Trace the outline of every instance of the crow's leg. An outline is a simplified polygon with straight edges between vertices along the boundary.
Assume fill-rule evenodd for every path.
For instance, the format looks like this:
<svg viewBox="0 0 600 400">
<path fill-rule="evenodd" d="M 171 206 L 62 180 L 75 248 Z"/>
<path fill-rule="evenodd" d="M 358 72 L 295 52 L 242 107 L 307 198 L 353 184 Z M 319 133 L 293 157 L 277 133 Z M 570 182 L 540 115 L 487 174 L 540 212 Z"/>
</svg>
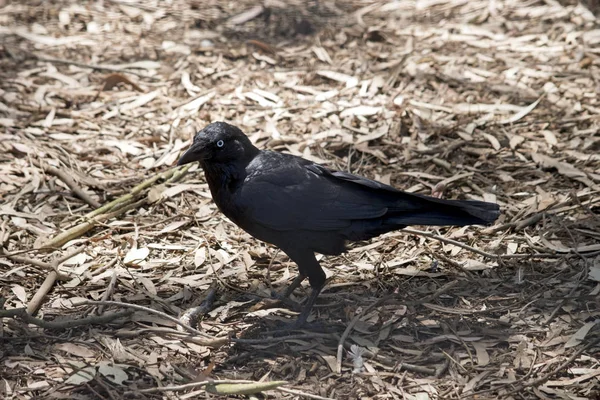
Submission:
<svg viewBox="0 0 600 400">
<path fill-rule="evenodd" d="M 288 298 L 297 287 L 308 277 L 312 290 L 308 298 L 302 308 L 302 310 L 297 320 L 290 328 L 298 328 L 305 324 L 307 320 L 319 294 L 323 288 L 326 280 L 326 276 L 318 261 L 316 259 L 313 251 L 306 249 L 284 249 L 284 251 L 297 265 L 299 270 L 299 274 L 282 295 L 278 296 L 284 303 L 289 305 L 290 300 Z"/>
<path fill-rule="evenodd" d="M 303 326 L 306 322 L 315 303 L 317 298 L 324 286 L 324 283 L 321 287 L 313 288 L 311 293 L 308 298 L 303 308 L 301 313 L 298 317 L 294 324 L 294 328 L 299 328 Z"/>
<path fill-rule="evenodd" d="M 301 305 L 295 301 L 289 298 L 295 289 L 300 286 L 300 284 L 308 277 L 304 274 L 300 273 L 292 282 L 283 293 L 278 293 L 274 291 L 270 294 L 273 298 L 278 300 L 291 309 L 295 311 L 298 311 L 302 309 Z"/>
<path fill-rule="evenodd" d="M 301 311 L 302 307 L 298 302 L 289 298 L 293 291 L 306 279 L 306 275 L 299 274 L 292 282 L 287 288 L 286 290 L 281 293 L 279 293 L 273 290 L 271 292 L 271 298 L 278 301 L 292 310 L 297 311 Z"/>
<path fill-rule="evenodd" d="M 301 284 L 307 277 L 305 274 L 299 273 L 299 274 L 292 282 L 284 292 L 283 291 L 282 297 L 287 298 L 293 293 L 295 289 L 299 287 Z"/>
<path fill-rule="evenodd" d="M 300 275 L 291 285 L 302 282 L 303 278 L 301 279 L 303 275 L 308 277 L 312 291 L 307 300 L 300 315 L 294 325 L 294 327 L 298 328 L 305 324 L 307 320 L 319 294 L 323 288 L 326 280 L 326 276 L 318 261 L 317 261 L 313 252 L 309 250 L 303 251 L 296 251 L 291 254 L 287 253 L 290 257 L 299 266 Z"/>
<path fill-rule="evenodd" d="M 289 253 L 284 251 L 297 265 L 299 270 L 299 274 L 298 275 L 287 288 L 284 292 L 280 294 L 273 292 L 271 296 L 281 300 L 288 299 L 290 295 L 294 292 L 294 290 L 300 286 L 303 281 L 307 278 L 307 274 L 304 268 L 302 263 L 302 265 L 297 262 L 293 258 L 289 256 Z"/>
<path fill-rule="evenodd" d="M 293 293 L 295 289 L 299 287 L 301 284 L 307 277 L 305 274 L 300 273 L 292 282 L 286 289 L 286 290 L 281 293 L 278 293 L 273 290 L 271 294 L 272 298 L 276 298 L 281 300 L 289 298 L 289 296 Z"/>
</svg>

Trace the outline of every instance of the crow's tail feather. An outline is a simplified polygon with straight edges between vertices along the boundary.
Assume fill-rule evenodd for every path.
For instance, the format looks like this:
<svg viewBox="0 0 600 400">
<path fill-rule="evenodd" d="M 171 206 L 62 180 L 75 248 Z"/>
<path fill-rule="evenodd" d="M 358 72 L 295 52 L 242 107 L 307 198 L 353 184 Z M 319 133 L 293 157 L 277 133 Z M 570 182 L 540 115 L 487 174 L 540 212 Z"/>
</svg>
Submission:
<svg viewBox="0 0 600 400">
<path fill-rule="evenodd" d="M 497 219 L 500 213 L 498 204 L 479 201 L 463 200 L 447 200 L 424 196 L 411 194 L 409 200 L 406 196 L 401 206 L 390 206 L 387 213 L 379 218 L 354 220 L 345 234 L 350 241 L 367 240 L 384 233 L 395 230 L 402 229 L 410 225 L 449 226 L 462 226 L 475 224 L 482 225 L 490 224 Z M 407 200 L 411 202 L 412 207 L 407 208 Z"/>
<path fill-rule="evenodd" d="M 436 198 L 427 196 L 416 195 L 427 202 L 428 206 L 424 207 L 420 210 L 412 210 L 406 213 L 400 212 L 390 212 L 385 222 L 389 224 L 410 225 L 458 226 L 462 226 L 475 224 L 486 225 L 495 221 L 500 214 L 499 208 L 498 204 L 473 200 L 449 200 Z"/>
</svg>

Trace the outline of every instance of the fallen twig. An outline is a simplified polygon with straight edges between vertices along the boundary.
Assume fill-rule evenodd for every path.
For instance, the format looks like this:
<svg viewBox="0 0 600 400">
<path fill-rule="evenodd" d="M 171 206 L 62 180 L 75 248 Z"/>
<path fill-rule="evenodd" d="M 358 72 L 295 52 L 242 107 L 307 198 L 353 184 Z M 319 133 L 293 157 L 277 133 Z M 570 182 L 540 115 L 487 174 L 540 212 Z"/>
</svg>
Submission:
<svg viewBox="0 0 600 400">
<path fill-rule="evenodd" d="M 540 212 L 529 217 L 523 220 L 511 222 L 508 223 L 490 227 L 483 230 L 482 231 L 483 234 L 489 235 L 512 228 L 517 232 L 527 227 L 534 225 L 540 221 L 544 218 L 545 212 Z"/>
<path fill-rule="evenodd" d="M 259 393 L 268 390 L 275 390 L 307 398 L 318 400 L 334 400 L 332 399 L 304 392 L 298 390 L 280 387 L 288 382 L 283 381 L 261 382 L 243 380 L 206 380 L 199 382 L 194 382 L 181 385 L 177 385 L 151 388 L 125 392 L 124 395 L 129 395 L 141 393 L 147 394 L 148 393 L 175 392 L 206 387 L 207 392 L 223 395 L 238 395 Z"/>
<path fill-rule="evenodd" d="M 57 177 L 67 185 L 77 197 L 78 197 L 93 208 L 96 209 L 102 205 L 94 199 L 80 187 L 77 184 L 68 174 L 63 171 L 59 169 L 49 165 L 41 162 L 35 159 L 31 159 L 31 162 L 36 166 L 42 169 L 47 173 Z"/>
<path fill-rule="evenodd" d="M 85 248 L 82 246 L 68 252 L 62 256 L 58 257 L 50 263 L 25 257 L 10 255 L 4 255 L 8 258 L 14 261 L 26 264 L 29 264 L 49 270 L 49 272 L 41 286 L 36 292 L 27 305 L 26 312 L 31 316 L 37 312 L 46 296 L 49 293 L 57 279 L 61 278 L 61 275 L 58 271 L 58 266 L 63 262 L 82 252 Z"/>
<path fill-rule="evenodd" d="M 144 190 L 153 186 L 157 181 L 162 180 L 166 181 L 166 183 L 173 183 L 178 181 L 186 175 L 192 164 L 188 164 L 181 167 L 172 168 L 162 173 L 156 175 L 139 184 L 132 188 L 130 192 L 104 205 L 100 208 L 85 215 L 83 218 L 91 218 L 95 216 L 115 209 L 125 204 L 129 204 L 137 198 Z"/>
<path fill-rule="evenodd" d="M 68 60 L 49 57 L 40 56 L 34 53 L 26 51 L 28 55 L 40 61 L 44 62 L 48 62 L 53 64 L 57 64 L 72 65 L 81 68 L 86 68 L 101 71 L 106 71 L 123 73 L 127 73 L 149 79 L 154 80 L 160 80 L 160 78 L 152 76 L 148 76 L 142 73 L 123 68 L 84 63 Z"/>
<path fill-rule="evenodd" d="M 96 226 L 100 222 L 114 218 L 132 209 L 139 208 L 147 203 L 147 199 L 145 198 L 133 204 L 129 204 L 120 208 L 113 212 L 96 216 L 91 219 L 79 224 L 64 231 L 59 234 L 42 245 L 41 248 L 52 248 L 59 247 L 72 240 L 78 238 Z"/>
<path fill-rule="evenodd" d="M 478 249 L 455 240 L 446 238 L 429 232 L 412 229 L 408 228 L 404 228 L 401 232 L 409 233 L 427 237 L 463 248 L 467 250 L 491 259 L 509 259 L 534 258 L 560 258 L 568 254 L 575 254 L 574 252 L 556 253 L 519 254 L 515 254 L 501 255 L 489 253 Z"/>
<path fill-rule="evenodd" d="M 318 337 L 325 338 L 335 339 L 339 339 L 338 335 L 331 333 L 320 333 L 314 332 L 309 334 L 303 334 L 283 336 L 277 336 L 260 339 L 247 339 L 231 338 L 230 341 L 235 343 L 252 345 L 253 344 L 263 344 L 267 343 L 271 344 L 283 341 L 292 340 L 313 339 Z"/>
<path fill-rule="evenodd" d="M 222 384 L 240 384 L 253 383 L 253 381 L 243 380 L 204 380 L 206 381 L 195 382 L 179 385 L 156 387 L 145 389 L 140 389 L 133 391 L 127 391 L 123 394 L 128 395 L 142 393 L 153 393 L 166 392 L 185 391 L 185 390 L 198 388 L 217 383 Z"/>
<path fill-rule="evenodd" d="M 282 385 L 287 384 L 287 381 L 274 381 L 242 383 L 221 383 L 217 381 L 214 381 L 206 386 L 206 392 L 213 393 L 219 395 L 247 395 L 259 393 L 268 390 L 276 390 Z"/>
<path fill-rule="evenodd" d="M 27 306 L 27 310 L 28 314 L 33 315 L 38 311 L 43 301 L 46 296 L 50 291 L 54 285 L 59 275 L 57 271 L 50 271 L 42 284 L 36 292 L 29 302 Z"/>
<path fill-rule="evenodd" d="M 503 398 L 509 398 L 516 393 L 522 392 L 525 388 L 530 387 L 536 386 L 545 382 L 555 375 L 561 371 L 565 369 L 578 357 L 586 350 L 591 348 L 600 342 L 600 337 L 591 342 L 574 352 L 570 357 L 557 367 L 553 370 L 545 374 L 539 378 L 533 380 L 525 383 L 521 383 L 507 393 L 502 394 Z M 477 397 L 478 393 L 477 393 L 472 394 Z"/>
<path fill-rule="evenodd" d="M 109 283 L 106 290 L 103 295 L 101 299 L 101 301 L 109 301 L 109 300 L 114 292 L 116 285 L 118 275 L 114 269 L 113 271 L 110 282 Z M 99 314 L 103 313 L 105 305 L 99 305 L 97 309 L 97 314 Z M 116 263 L 116 258 L 110 263 L 112 264 Z"/>
<path fill-rule="evenodd" d="M 26 308 L 16 308 L 18 309 L 0 310 L 0 318 L 16 317 L 24 322 L 38 326 L 44 329 L 55 330 L 62 330 L 74 328 L 80 326 L 96 324 L 105 324 L 119 318 L 131 316 L 132 312 L 130 311 L 125 311 L 79 319 L 55 321 L 48 321 L 34 317 L 28 313 Z"/>
<path fill-rule="evenodd" d="M 498 258 L 499 255 L 494 254 L 483 251 L 455 240 L 446 238 L 429 232 L 423 231 L 407 228 L 406 228 L 401 231 L 403 232 L 428 237 L 442 242 L 452 244 L 488 258 Z"/>
<path fill-rule="evenodd" d="M 337 350 L 337 357 L 336 372 L 341 375 L 342 364 L 342 360 L 344 343 L 347 338 L 356 324 L 360 319 L 364 315 L 372 309 L 393 298 L 396 295 L 389 295 L 381 298 L 362 310 L 362 312 L 356 315 L 351 321 L 346 328 L 339 340 Z"/>
<path fill-rule="evenodd" d="M 83 246 L 68 252 L 62 256 L 55 259 L 50 263 L 25 257 L 9 255 L 5 255 L 11 260 L 22 263 L 34 265 L 50 271 L 48 275 L 41 286 L 30 301 L 27 307 L 27 312 L 32 315 L 38 310 L 43 300 L 54 284 L 56 280 L 60 278 L 60 275 L 58 271 L 58 266 L 63 262 L 82 252 L 84 248 Z"/>
<path fill-rule="evenodd" d="M 59 247 L 71 240 L 78 238 L 93 228 L 101 222 L 114 218 L 132 209 L 138 208 L 148 203 L 147 197 L 139 200 L 140 194 L 145 190 L 161 179 L 170 182 L 174 182 L 182 178 L 192 165 L 187 165 L 182 167 L 170 169 L 147 180 L 136 186 L 128 193 L 106 204 L 87 214 L 83 217 L 84 221 L 62 232 L 42 245 L 41 248 L 50 248 Z"/>
<path fill-rule="evenodd" d="M 136 310 L 143 311 L 160 316 L 182 327 L 189 332 L 203 337 L 209 339 L 203 344 L 206 346 L 216 347 L 230 342 L 228 338 L 215 338 L 200 331 L 185 324 L 178 319 L 160 311 L 147 307 L 135 304 L 118 302 L 116 301 L 99 301 L 85 300 L 77 303 L 83 305 L 106 305 L 129 308 Z"/>
<path fill-rule="evenodd" d="M 40 260 L 30 258 L 17 255 L 14 255 L 14 253 L 9 253 L 11 254 L 1 254 L 1 255 L 6 257 L 13 261 L 25 264 L 28 264 L 36 266 L 43 268 L 47 270 L 52 270 L 52 268 L 51 263 L 44 262 Z"/>
</svg>

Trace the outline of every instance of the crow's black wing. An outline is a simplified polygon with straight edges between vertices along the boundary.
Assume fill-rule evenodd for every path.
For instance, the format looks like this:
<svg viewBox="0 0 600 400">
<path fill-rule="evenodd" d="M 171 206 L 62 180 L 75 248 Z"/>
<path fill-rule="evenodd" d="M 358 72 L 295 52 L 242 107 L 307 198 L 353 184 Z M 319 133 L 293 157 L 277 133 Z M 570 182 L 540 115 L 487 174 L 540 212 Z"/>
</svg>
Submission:
<svg viewBox="0 0 600 400">
<path fill-rule="evenodd" d="M 397 229 L 407 225 L 463 226 L 473 224 L 487 224 L 496 220 L 499 214 L 499 208 L 497 204 L 473 200 L 448 200 L 404 192 L 379 182 L 341 171 L 331 171 L 324 167 L 301 158 L 277 153 L 265 152 L 259 159 L 258 166 L 244 184 L 240 194 L 240 203 L 244 205 L 246 215 L 250 220 L 275 230 L 290 230 L 303 229 L 321 231 L 348 228 L 355 221 L 364 221 L 360 225 L 354 224 L 353 229 L 373 230 L 378 231 L 381 224 L 386 224 L 388 230 Z"/>
<path fill-rule="evenodd" d="M 312 163 L 312 164 L 306 166 L 306 168 L 322 176 L 335 178 L 343 181 L 350 182 L 360 185 L 366 188 L 375 189 L 384 192 L 395 193 L 393 194 L 405 193 L 393 187 L 374 180 L 341 171 L 336 171 L 330 170 L 321 165 Z"/>
<path fill-rule="evenodd" d="M 348 227 L 353 220 L 371 219 L 378 218 L 386 214 L 388 210 L 385 202 L 362 188 L 337 179 L 331 175 L 327 169 L 303 159 L 274 153 L 266 152 L 269 157 L 275 157 L 278 162 L 257 159 L 256 165 L 236 193 L 235 200 L 242 213 L 242 218 L 275 230 L 312 230 L 317 231 L 336 230 Z"/>
<path fill-rule="evenodd" d="M 472 224 L 488 224 L 496 220 L 500 213 L 498 204 L 475 200 L 458 200 L 444 199 L 413 193 L 404 192 L 386 184 L 341 171 L 330 171 L 319 165 L 315 164 L 312 168 L 320 168 L 322 175 L 329 175 L 343 181 L 350 182 L 367 188 L 388 206 L 388 219 L 408 225 L 455 225 L 460 226 Z"/>
</svg>

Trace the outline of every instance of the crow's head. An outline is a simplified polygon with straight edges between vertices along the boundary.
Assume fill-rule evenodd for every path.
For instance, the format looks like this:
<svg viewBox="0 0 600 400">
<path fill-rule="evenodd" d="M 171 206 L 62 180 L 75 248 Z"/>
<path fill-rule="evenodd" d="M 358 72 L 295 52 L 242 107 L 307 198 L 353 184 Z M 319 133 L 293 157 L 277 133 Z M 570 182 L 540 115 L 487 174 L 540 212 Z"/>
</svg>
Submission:
<svg viewBox="0 0 600 400">
<path fill-rule="evenodd" d="M 203 165 L 210 164 L 226 164 L 238 161 L 250 160 L 258 153 L 258 149 L 253 145 L 245 134 L 238 128 L 224 122 L 216 122 L 208 125 L 196 134 L 193 142 L 191 146 L 181 157 L 178 162 L 178 165 L 183 165 L 191 162 L 198 161 Z"/>
</svg>

